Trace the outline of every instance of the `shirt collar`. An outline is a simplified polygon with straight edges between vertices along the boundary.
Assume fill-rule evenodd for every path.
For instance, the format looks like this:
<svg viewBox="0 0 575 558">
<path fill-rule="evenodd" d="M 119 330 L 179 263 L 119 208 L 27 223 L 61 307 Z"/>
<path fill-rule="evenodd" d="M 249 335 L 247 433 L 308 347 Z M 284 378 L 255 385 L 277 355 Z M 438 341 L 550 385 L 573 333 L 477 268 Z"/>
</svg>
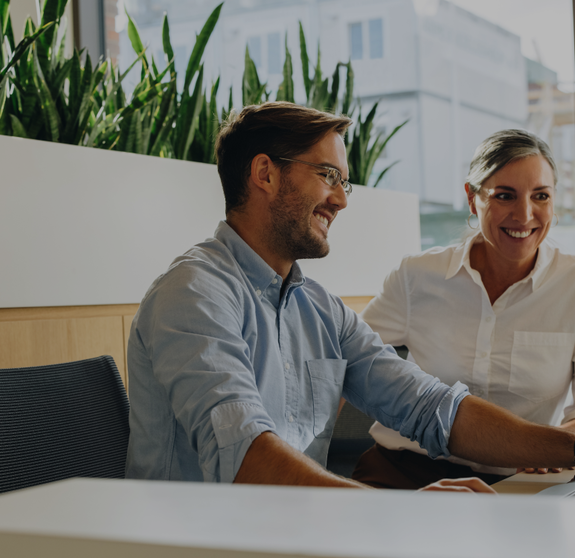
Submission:
<svg viewBox="0 0 575 558">
<path fill-rule="evenodd" d="M 455 276 L 461 268 L 465 268 L 471 275 L 470 257 L 471 247 L 477 242 L 482 240 L 482 236 L 480 230 L 463 243 L 458 245 L 453 252 L 449 266 L 446 275 L 446 280 Z M 555 248 L 545 239 L 539 247 L 535 266 L 528 276 L 520 282 L 531 280 L 534 291 L 540 286 L 547 273 L 555 254 Z"/>
<path fill-rule="evenodd" d="M 218 241 L 222 242 L 231 253 L 256 291 L 264 292 L 270 285 L 275 278 L 281 284 L 282 279 L 245 241 L 224 221 L 221 220 L 216 230 L 214 236 Z M 301 286 L 305 283 L 305 279 L 298 263 L 295 261 L 287 278 L 288 284 L 288 288 Z"/>
</svg>

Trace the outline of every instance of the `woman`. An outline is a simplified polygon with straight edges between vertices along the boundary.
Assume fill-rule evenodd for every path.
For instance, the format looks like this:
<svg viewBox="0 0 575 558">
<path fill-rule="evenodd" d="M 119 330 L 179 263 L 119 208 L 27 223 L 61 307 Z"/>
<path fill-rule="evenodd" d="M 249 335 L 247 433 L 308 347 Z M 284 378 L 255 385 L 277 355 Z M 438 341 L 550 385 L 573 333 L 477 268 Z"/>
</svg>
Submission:
<svg viewBox="0 0 575 558">
<path fill-rule="evenodd" d="M 383 290 L 365 309 L 362 316 L 387 344 L 408 346 L 412 359 L 424 370 L 451 385 L 458 381 L 467 385 L 471 393 L 499 405 L 528 420 L 542 424 L 557 424 L 575 430 L 575 406 L 564 407 L 573 378 L 573 359 L 575 346 L 575 256 L 564 255 L 546 239 L 554 219 L 553 204 L 557 179 L 557 170 L 548 146 L 533 134 L 520 130 L 504 130 L 491 135 L 477 148 L 465 186 L 471 215 L 476 215 L 479 222 L 478 230 L 461 244 L 428 250 L 419 255 L 407 257 L 385 280 Z M 431 460 L 417 444 L 376 423 L 370 431 L 377 443 L 363 455 L 352 478 L 377 487 L 415 489 L 445 477 L 478 476 L 491 484 L 517 471 L 484 466 L 451 457 L 447 460 Z"/>
</svg>

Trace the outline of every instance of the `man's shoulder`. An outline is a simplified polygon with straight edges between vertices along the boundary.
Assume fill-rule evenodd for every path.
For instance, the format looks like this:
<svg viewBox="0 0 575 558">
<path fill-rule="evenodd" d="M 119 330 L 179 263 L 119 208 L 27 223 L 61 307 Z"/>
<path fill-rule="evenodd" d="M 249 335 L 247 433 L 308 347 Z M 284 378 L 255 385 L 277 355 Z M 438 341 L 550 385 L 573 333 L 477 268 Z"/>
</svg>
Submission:
<svg viewBox="0 0 575 558">
<path fill-rule="evenodd" d="M 171 294 L 175 294 L 182 290 L 197 289 L 216 293 L 219 287 L 234 290 L 238 287 L 241 280 L 241 270 L 233 255 L 223 243 L 214 238 L 210 238 L 194 246 L 183 254 L 175 258 L 166 271 L 155 280 L 148 290 L 142 302 L 143 303 L 160 292 L 167 292 Z"/>
<path fill-rule="evenodd" d="M 306 297 L 307 300 L 318 310 L 324 310 L 331 314 L 335 311 L 339 315 L 342 309 L 346 309 L 347 308 L 339 296 L 333 294 L 322 285 L 310 277 L 306 276 L 305 279 L 305 283 L 302 287 L 301 291 L 301 295 Z"/>
</svg>

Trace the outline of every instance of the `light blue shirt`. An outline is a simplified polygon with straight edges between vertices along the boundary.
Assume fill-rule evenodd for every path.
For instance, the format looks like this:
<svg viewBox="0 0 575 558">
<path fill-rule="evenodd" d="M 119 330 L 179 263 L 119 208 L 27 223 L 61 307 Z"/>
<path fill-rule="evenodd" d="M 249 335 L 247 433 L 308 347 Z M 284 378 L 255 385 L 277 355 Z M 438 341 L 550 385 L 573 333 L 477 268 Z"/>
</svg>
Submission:
<svg viewBox="0 0 575 558">
<path fill-rule="evenodd" d="M 424 446 L 432 457 L 450 455 L 447 446 L 451 427 L 460 401 L 469 393 L 460 382 L 450 387 L 398 357 L 354 312 L 310 278 L 304 278 L 297 263 L 293 266 L 282 294 L 282 279 L 224 222 L 220 223 L 213 238 L 201 243 L 176 260 L 149 288 L 133 321 L 128 347 L 129 392 L 131 404 L 127 478 L 232 482 L 253 439 L 268 430 L 324 466 L 341 396 L 366 414 Z"/>
</svg>

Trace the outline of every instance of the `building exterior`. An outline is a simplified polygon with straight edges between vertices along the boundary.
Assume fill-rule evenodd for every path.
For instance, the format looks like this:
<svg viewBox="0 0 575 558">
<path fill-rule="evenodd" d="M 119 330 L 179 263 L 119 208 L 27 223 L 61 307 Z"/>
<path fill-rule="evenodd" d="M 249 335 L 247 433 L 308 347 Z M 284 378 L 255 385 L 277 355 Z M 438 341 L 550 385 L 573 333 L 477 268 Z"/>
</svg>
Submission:
<svg viewBox="0 0 575 558">
<path fill-rule="evenodd" d="M 536 61 L 526 59 L 528 75 L 528 128 L 539 135 L 550 145 L 559 170 L 559 181 L 557 186 L 556 205 L 556 211 L 563 225 L 572 224 L 575 220 L 574 164 L 575 150 L 575 123 L 574 119 L 575 97 L 574 93 L 561 91 L 558 87 L 557 74 Z"/>
<path fill-rule="evenodd" d="M 239 106 L 246 44 L 256 64 L 260 77 L 273 92 L 281 82 L 286 40 L 293 58 L 296 102 L 304 102 L 305 98 L 299 53 L 299 20 L 303 25 L 313 65 L 318 42 L 321 50 L 321 66 L 325 75 L 331 75 L 337 63 L 352 60 L 355 77 L 355 95 L 360 99 L 363 115 L 379 101 L 377 129 L 388 133 L 405 119 L 410 121 L 388 145 L 374 172 L 397 160 L 401 161 L 387 175 L 383 186 L 389 189 L 415 193 L 428 205 L 463 210 L 466 206 L 463 184 L 475 147 L 490 133 L 506 127 L 524 127 L 527 121 L 526 64 L 521 54 L 519 37 L 444 0 L 277 0 L 226 0 L 221 16 L 204 56 L 208 82 L 221 74 L 220 101 L 224 105 L 233 86 L 235 104 Z M 142 37 L 157 61 L 162 60 L 161 23 L 164 10 L 168 12 L 172 39 L 179 71 L 183 73 L 197 33 L 217 3 L 213 0 L 125 0 L 126 8 L 139 25 Z M 134 58 L 125 30 L 120 35 L 120 64 L 125 69 Z"/>
</svg>

